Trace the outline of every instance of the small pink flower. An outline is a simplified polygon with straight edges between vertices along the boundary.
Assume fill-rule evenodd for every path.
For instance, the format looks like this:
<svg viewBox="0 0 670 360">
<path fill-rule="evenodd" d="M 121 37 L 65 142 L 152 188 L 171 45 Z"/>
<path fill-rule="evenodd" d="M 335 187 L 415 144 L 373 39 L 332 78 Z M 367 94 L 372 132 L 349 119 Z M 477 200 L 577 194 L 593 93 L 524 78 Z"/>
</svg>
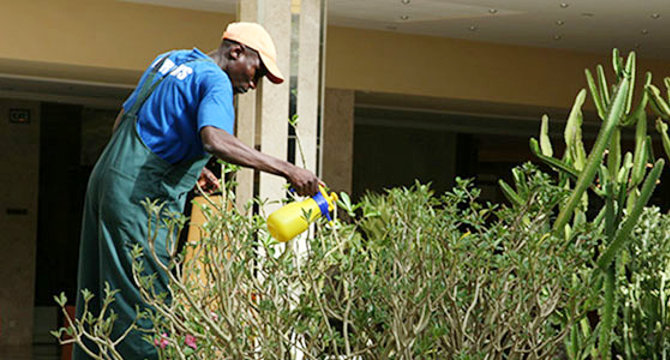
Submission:
<svg viewBox="0 0 670 360">
<path fill-rule="evenodd" d="M 185 337 L 185 344 L 190 347 L 194 349 L 197 349 L 196 340 L 197 339 L 193 336 L 189 334 L 188 333 Z"/>
<path fill-rule="evenodd" d="M 165 349 L 169 343 L 169 341 L 166 333 L 162 333 L 160 339 L 158 338 L 155 339 L 154 342 L 155 345 L 160 347 L 161 349 Z"/>
<path fill-rule="evenodd" d="M 218 321 L 218 314 L 214 312 L 211 312 L 211 316 L 212 318 L 215 322 Z"/>
</svg>

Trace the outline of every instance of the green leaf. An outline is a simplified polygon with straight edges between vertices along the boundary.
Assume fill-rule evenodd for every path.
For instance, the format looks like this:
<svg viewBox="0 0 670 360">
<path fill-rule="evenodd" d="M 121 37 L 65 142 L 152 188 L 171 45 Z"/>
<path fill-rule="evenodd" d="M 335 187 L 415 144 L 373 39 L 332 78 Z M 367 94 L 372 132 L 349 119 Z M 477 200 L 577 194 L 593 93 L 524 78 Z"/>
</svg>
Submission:
<svg viewBox="0 0 670 360">
<path fill-rule="evenodd" d="M 67 302 L 67 298 L 64 292 L 61 292 L 58 296 L 54 296 L 54 299 L 57 304 L 61 307 L 65 307 L 65 306 Z"/>
</svg>

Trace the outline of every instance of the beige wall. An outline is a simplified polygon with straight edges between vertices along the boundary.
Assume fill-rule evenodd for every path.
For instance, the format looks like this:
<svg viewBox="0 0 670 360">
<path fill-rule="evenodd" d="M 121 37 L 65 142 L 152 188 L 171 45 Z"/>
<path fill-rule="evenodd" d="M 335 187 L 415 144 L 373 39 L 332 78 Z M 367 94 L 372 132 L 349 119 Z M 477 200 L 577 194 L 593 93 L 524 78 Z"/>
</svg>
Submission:
<svg viewBox="0 0 670 360">
<path fill-rule="evenodd" d="M 334 88 L 513 104 L 568 107 L 577 92 L 584 84 L 583 69 L 599 63 L 610 64 L 609 54 L 593 54 L 505 45 L 331 26 L 327 32 L 326 87 Z M 137 77 L 156 54 L 170 49 L 196 46 L 204 50 L 216 47 L 225 24 L 235 19 L 233 15 L 130 3 L 114 0 L 0 0 L 0 34 L 4 35 L 0 47 L 0 73 L 20 73 L 134 84 Z M 639 60 L 639 69 L 651 69 L 658 79 L 670 72 L 670 61 Z"/>
<path fill-rule="evenodd" d="M 128 3 L 115 0 L 32 0 L 26 1 L 0 0 L 0 33 L 3 39 L 0 43 L 0 73 L 12 69 L 53 76 L 72 76 L 89 80 L 101 80 L 120 82 L 133 82 L 134 78 L 158 53 L 177 48 L 189 48 L 195 46 L 205 51 L 216 48 L 225 25 L 234 19 L 234 15 L 212 13 L 182 9 Z M 71 68 L 82 66 L 84 71 L 79 73 Z"/>
<path fill-rule="evenodd" d="M 12 101 L 0 99 L 0 165 L 0 278 L 2 282 L 0 289 L 0 345 L 15 345 L 30 344 L 32 339 L 34 290 L 37 219 L 38 204 L 37 202 L 39 177 L 38 171 L 39 159 L 40 116 L 38 102 Z M 31 121 L 27 124 L 15 124 L 9 122 L 8 115 L 11 108 L 29 109 L 31 113 Z M 16 212 L 10 215 L 7 209 L 16 209 L 9 212 Z"/>
<path fill-rule="evenodd" d="M 376 31 L 332 27 L 328 29 L 327 50 L 328 54 L 326 83 L 328 87 L 471 100 L 479 100 L 500 103 L 569 107 L 579 89 L 585 86 L 583 69 L 602 62 L 609 70 L 611 61 L 608 54 L 597 55 L 569 51 L 515 46 Z M 638 71 L 650 69 L 656 76 L 657 81 L 670 72 L 670 62 L 638 59 Z"/>
</svg>

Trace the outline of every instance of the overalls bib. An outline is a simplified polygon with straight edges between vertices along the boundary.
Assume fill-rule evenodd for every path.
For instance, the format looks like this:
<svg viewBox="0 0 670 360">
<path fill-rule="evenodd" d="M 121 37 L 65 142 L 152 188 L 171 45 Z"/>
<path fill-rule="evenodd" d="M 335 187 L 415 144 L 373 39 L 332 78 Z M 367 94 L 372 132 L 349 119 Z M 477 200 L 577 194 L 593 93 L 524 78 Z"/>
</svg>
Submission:
<svg viewBox="0 0 670 360">
<path fill-rule="evenodd" d="M 145 307 L 132 275 L 132 261 L 131 250 L 137 243 L 145 249 L 143 259 L 145 272 L 156 274 L 155 286 L 157 291 L 164 291 L 167 287 L 167 275 L 156 264 L 148 248 L 147 237 L 148 215 L 140 201 L 147 199 L 165 202 L 165 210 L 182 213 L 187 193 L 193 187 L 209 156 L 172 164 L 159 157 L 146 146 L 136 131 L 137 112 L 161 81 L 174 81 L 174 76 L 161 75 L 158 71 L 167 55 L 153 67 L 143 84 L 131 109 L 126 113 L 91 173 L 86 193 L 79 255 L 78 290 L 89 289 L 95 296 L 89 304 L 89 311 L 95 316 L 99 315 L 106 281 L 112 289 L 120 290 L 107 312 L 111 310 L 118 315 L 112 335 L 114 341 L 136 318 L 135 306 Z M 154 359 L 158 356 L 153 345 L 142 338 L 142 333 L 133 330 L 116 348 L 124 358 L 129 360 Z M 163 263 L 168 263 L 168 255 L 165 249 L 166 229 L 160 229 L 154 246 Z M 78 291 L 76 306 L 77 319 L 82 315 L 84 301 Z M 79 346 L 74 346 L 74 360 L 89 358 Z M 151 328 L 151 323 L 145 320 L 138 324 L 144 328 Z M 162 76 L 153 84 L 153 79 L 158 76 Z M 97 352 L 97 348 L 88 347 Z"/>
</svg>

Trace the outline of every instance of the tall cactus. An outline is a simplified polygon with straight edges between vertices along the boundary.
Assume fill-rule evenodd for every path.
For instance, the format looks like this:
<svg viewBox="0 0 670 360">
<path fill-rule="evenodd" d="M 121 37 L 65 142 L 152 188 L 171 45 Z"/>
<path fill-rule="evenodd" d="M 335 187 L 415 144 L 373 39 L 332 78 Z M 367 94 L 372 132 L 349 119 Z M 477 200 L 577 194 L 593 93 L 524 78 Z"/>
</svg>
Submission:
<svg viewBox="0 0 670 360">
<path fill-rule="evenodd" d="M 635 77 L 635 54 L 631 52 L 625 63 L 615 48 L 612 61 L 616 81 L 611 94 L 602 65 L 596 67 L 596 80 L 589 69 L 585 70 L 588 91 L 595 106 L 597 114 L 603 121 L 594 144 L 587 156 L 581 139 L 582 109 L 587 92 L 584 88 L 578 93 L 568 119 L 564 134 L 566 149 L 562 158 L 553 158 L 553 150 L 548 135 L 548 118 L 543 116 L 539 142 L 535 139 L 530 139 L 530 148 L 534 155 L 558 172 L 560 180 L 572 193 L 561 207 L 551 230 L 556 234 L 563 234 L 567 241 L 571 241 L 570 230 L 584 220 L 587 208 L 592 205 L 587 201 L 587 189 L 591 189 L 594 195 L 603 198 L 604 206 L 592 220 L 603 233 L 604 242 L 594 270 L 596 276 L 602 276 L 602 287 L 594 290 L 594 295 L 601 295 L 604 302 L 601 307 L 597 346 L 601 359 L 611 358 L 611 335 L 619 305 L 615 298 L 617 271 L 616 263 L 643 209 L 647 204 L 657 184 L 664 166 L 663 158 L 655 161 L 651 149 L 651 141 L 648 135 L 646 110 L 648 103 L 660 116 L 656 123 L 656 128 L 661 135 L 666 153 L 670 157 L 670 138 L 667 125 L 661 119 L 670 120 L 670 97 L 665 99 L 658 88 L 651 85 L 651 74 L 647 73 L 644 80 L 644 92 L 635 107 L 633 101 Z M 633 153 L 627 152 L 622 161 L 621 132 L 625 127 L 635 127 L 635 147 Z M 505 195 L 514 198 L 514 204 L 521 204 L 526 200 L 501 181 Z M 580 331 L 574 330 L 568 340 L 572 342 L 570 356 L 578 356 L 575 342 Z M 665 80 L 670 95 L 670 77 Z M 655 163 L 650 171 L 648 163 Z"/>
</svg>

